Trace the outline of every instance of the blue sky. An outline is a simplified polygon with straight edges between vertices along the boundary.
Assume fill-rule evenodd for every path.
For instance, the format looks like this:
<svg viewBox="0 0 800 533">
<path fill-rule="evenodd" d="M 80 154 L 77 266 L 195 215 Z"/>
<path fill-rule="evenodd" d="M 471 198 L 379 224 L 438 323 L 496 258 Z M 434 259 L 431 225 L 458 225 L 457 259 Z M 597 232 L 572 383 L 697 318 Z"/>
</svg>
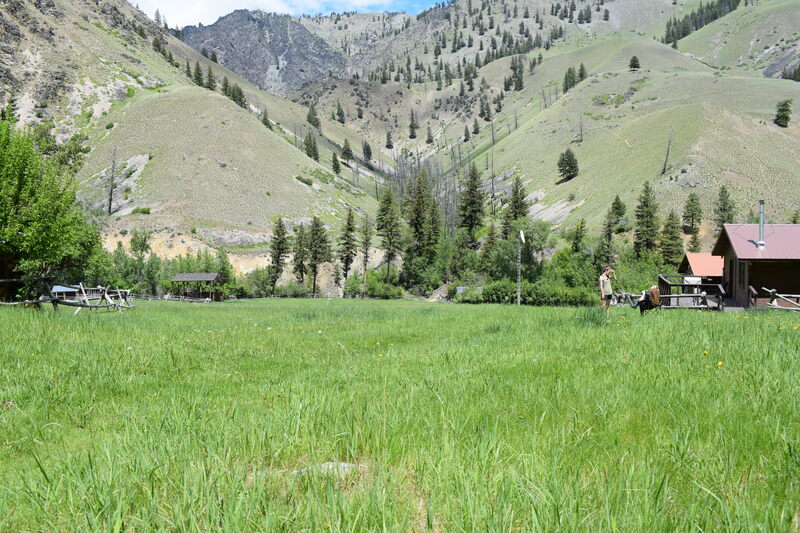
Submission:
<svg viewBox="0 0 800 533">
<path fill-rule="evenodd" d="M 235 0 L 222 2 L 215 0 L 130 0 L 152 18 L 157 8 L 162 13 L 171 27 L 177 26 L 193 25 L 198 23 L 209 24 L 236 9 L 259 9 L 269 12 L 289 13 L 295 15 L 350 11 L 404 11 L 414 14 L 432 5 L 435 0 L 428 2 L 421 0 L 346 0 L 342 1 L 320 0 Z"/>
</svg>

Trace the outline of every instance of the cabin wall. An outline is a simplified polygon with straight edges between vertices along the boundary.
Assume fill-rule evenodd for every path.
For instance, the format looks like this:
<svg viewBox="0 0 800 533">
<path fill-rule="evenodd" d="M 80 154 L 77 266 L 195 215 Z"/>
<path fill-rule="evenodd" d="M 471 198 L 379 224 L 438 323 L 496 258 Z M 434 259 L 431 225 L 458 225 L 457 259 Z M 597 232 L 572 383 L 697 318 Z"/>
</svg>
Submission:
<svg viewBox="0 0 800 533">
<path fill-rule="evenodd" d="M 800 294 L 800 260 L 795 261 L 755 261 L 749 263 L 748 275 L 749 284 L 760 292 L 763 287 L 769 289 L 775 289 L 778 293 L 791 294 Z"/>
</svg>

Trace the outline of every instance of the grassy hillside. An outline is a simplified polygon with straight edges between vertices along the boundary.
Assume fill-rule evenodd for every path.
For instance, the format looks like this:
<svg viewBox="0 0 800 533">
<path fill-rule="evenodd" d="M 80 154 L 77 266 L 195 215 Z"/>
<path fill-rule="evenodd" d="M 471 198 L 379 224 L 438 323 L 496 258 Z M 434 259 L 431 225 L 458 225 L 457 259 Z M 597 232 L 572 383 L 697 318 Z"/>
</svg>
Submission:
<svg viewBox="0 0 800 533">
<path fill-rule="evenodd" d="M 0 351 L 2 446 L 0 450 L 0 530 L 203 530 L 205 523 L 229 531 L 376 530 L 407 531 L 551 531 L 561 529 L 602 531 L 791 530 L 798 503 L 796 444 L 800 436 L 796 420 L 800 390 L 796 353 L 800 323 L 776 312 L 707 314 L 672 311 L 640 318 L 632 312 L 558 308 L 527 308 L 340 300 L 262 301 L 199 305 L 147 301 L 125 314 L 58 313 L 2 308 L 0 317 L 7 330 Z M 681 342 L 663 342 L 664 331 L 680 331 Z"/>
<path fill-rule="evenodd" d="M 739 69 L 751 71 L 755 74 L 762 71 L 769 76 L 779 75 L 784 67 L 800 58 L 800 0 L 766 0 L 754 5 L 746 6 L 742 5 L 737 10 L 691 34 L 679 42 L 679 48 L 706 63 L 718 68 Z"/>
<path fill-rule="evenodd" d="M 227 244 L 264 239 L 275 216 L 285 215 L 298 221 L 317 214 L 329 222 L 337 221 L 348 205 L 369 213 L 376 204 L 360 187 L 374 195 L 373 178 L 362 173 L 355 179 L 346 168 L 341 179 L 335 180 L 330 169 L 330 154 L 347 136 L 355 146 L 360 146 L 359 136 L 346 127 L 323 120 L 322 134 L 315 132 L 320 146 L 320 165 L 307 158 L 300 143 L 309 129 L 305 107 L 259 90 L 167 34 L 160 34 L 178 66 L 171 65 L 152 47 L 152 38 L 159 33 L 146 17 L 125 2 L 111 2 L 112 10 L 66 1 L 56 4 L 62 17 L 53 17 L 30 6 L 15 20 L 22 35 L 15 71 L 39 73 L 26 77 L 15 103 L 19 117 L 27 125 L 52 119 L 58 139 L 65 140 L 74 133 L 85 134 L 90 151 L 79 174 L 83 199 L 95 209 L 104 206 L 112 160 L 116 159 L 115 217 L 106 225 L 108 234 L 141 226 L 174 235 L 196 230 L 195 236 Z M 183 73 L 187 59 L 192 67 L 199 61 L 204 74 L 212 67 L 218 83 L 225 77 L 242 87 L 249 104 L 244 110 L 220 94 L 196 86 Z M 258 120 L 263 108 L 278 125 L 271 133 Z M 44 40 L 35 32 L 42 27 L 51 27 L 56 40 Z M 130 215 L 136 209 L 149 208 L 152 215 Z M 300 175 L 309 185 L 295 179 Z"/>
</svg>

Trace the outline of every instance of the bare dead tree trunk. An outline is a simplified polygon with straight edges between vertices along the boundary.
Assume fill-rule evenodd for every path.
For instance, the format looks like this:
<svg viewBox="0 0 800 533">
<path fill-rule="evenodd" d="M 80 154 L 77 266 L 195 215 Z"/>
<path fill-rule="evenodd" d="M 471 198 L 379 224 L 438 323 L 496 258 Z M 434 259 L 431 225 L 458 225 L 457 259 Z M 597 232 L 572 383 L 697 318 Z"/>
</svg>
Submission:
<svg viewBox="0 0 800 533">
<path fill-rule="evenodd" d="M 666 174 L 667 170 L 668 162 L 670 154 L 672 138 L 673 138 L 674 126 L 670 133 L 666 150 L 665 160 L 661 171 L 661 175 Z"/>
<path fill-rule="evenodd" d="M 108 200 L 107 213 L 110 217 L 113 211 L 112 205 L 113 203 L 114 190 L 115 186 L 115 179 L 117 159 L 117 149 L 115 146 L 112 150 L 112 157 L 109 180 Z"/>
<path fill-rule="evenodd" d="M 496 141 L 495 140 L 495 125 L 493 121 L 491 124 L 492 146 L 494 146 Z"/>
<path fill-rule="evenodd" d="M 583 120 L 582 116 L 584 115 L 580 115 L 580 127 L 579 142 L 582 144 L 584 138 L 583 133 Z"/>
</svg>

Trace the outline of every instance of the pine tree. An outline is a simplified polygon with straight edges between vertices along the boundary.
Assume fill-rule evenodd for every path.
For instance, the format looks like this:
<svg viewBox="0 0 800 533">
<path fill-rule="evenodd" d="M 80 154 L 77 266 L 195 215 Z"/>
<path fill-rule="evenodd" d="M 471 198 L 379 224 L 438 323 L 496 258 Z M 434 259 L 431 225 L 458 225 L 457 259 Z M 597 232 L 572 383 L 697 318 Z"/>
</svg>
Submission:
<svg viewBox="0 0 800 533">
<path fill-rule="evenodd" d="M 221 93 L 227 97 L 231 96 L 230 95 L 230 84 L 228 79 L 227 76 L 224 76 L 223 79 L 221 86 Z M 188 67 L 188 61 L 187 63 L 187 69 Z"/>
<path fill-rule="evenodd" d="M 290 249 L 286 227 L 281 216 L 279 217 L 274 225 L 272 241 L 270 243 L 270 253 L 271 263 L 268 269 L 268 277 L 271 288 L 271 294 L 274 294 L 276 285 L 284 270 L 284 262 L 289 253 Z"/>
<path fill-rule="evenodd" d="M 774 120 L 774 123 L 779 126 L 784 128 L 788 127 L 788 125 L 791 119 L 791 108 L 792 100 L 788 99 L 782 101 L 778 103 L 776 113 Z"/>
<path fill-rule="evenodd" d="M 482 225 L 484 213 L 484 192 L 481 186 L 481 181 L 479 172 L 475 163 L 473 162 L 470 168 L 463 187 L 459 207 L 459 216 L 460 226 L 466 229 L 473 245 L 475 242 L 475 231 Z"/>
<path fill-rule="evenodd" d="M 720 188 L 718 197 L 714 212 L 715 222 L 718 232 L 722 231 L 725 224 L 733 223 L 735 216 L 735 204 L 726 186 L 723 184 Z"/>
<path fill-rule="evenodd" d="M 616 196 L 611 207 L 611 211 L 616 218 L 618 220 L 624 217 L 627 210 L 626 205 L 622 201 L 618 194 Z"/>
<path fill-rule="evenodd" d="M 691 238 L 689 244 L 689 252 L 701 252 L 701 243 L 699 237 L 699 227 L 695 227 L 691 233 Z"/>
<path fill-rule="evenodd" d="M 563 84 L 563 92 L 566 93 L 577 84 L 578 80 L 577 79 L 577 75 L 573 67 L 569 67 L 566 72 L 564 77 Z"/>
<path fill-rule="evenodd" d="M 218 63 L 218 58 L 217 53 L 216 51 L 212 51 L 210 55 L 210 60 L 216 63 Z"/>
<path fill-rule="evenodd" d="M 316 139 L 314 135 L 309 131 L 306 135 L 303 143 L 305 152 L 308 157 L 316 161 L 319 161 L 319 154 Z"/>
<path fill-rule="evenodd" d="M 571 250 L 575 253 L 579 253 L 583 251 L 583 247 L 587 232 L 585 219 L 581 218 L 579 222 L 572 233 L 571 244 Z"/>
<path fill-rule="evenodd" d="M 387 272 L 386 279 L 387 283 L 390 281 L 391 267 L 400 250 L 401 231 L 400 226 L 400 219 L 397 207 L 395 203 L 391 187 L 388 187 L 385 191 L 380 200 L 376 226 L 378 235 L 382 238 L 382 246 L 386 260 Z"/>
<path fill-rule="evenodd" d="M 650 252 L 656 249 L 658 242 L 659 229 L 658 212 L 658 208 L 655 193 L 648 182 L 645 182 L 635 212 L 635 216 L 636 222 L 634 230 L 634 249 L 638 256 L 644 252 Z"/>
<path fill-rule="evenodd" d="M 319 268 L 323 263 L 330 262 L 332 258 L 331 250 L 327 232 L 322 222 L 318 217 L 313 216 L 308 236 L 308 266 L 312 279 L 312 296 L 316 297 L 317 280 Z"/>
<path fill-rule="evenodd" d="M 683 254 L 683 241 L 681 237 L 680 220 L 675 212 L 671 211 L 666 219 L 661 232 L 659 244 L 659 248 L 664 261 L 667 264 L 675 266 L 681 261 Z"/>
<path fill-rule="evenodd" d="M 463 138 L 464 142 L 466 142 L 470 140 L 470 133 L 469 128 L 466 124 L 464 127 L 464 134 Z"/>
<path fill-rule="evenodd" d="M 274 128 L 273 127 L 268 115 L 267 109 L 265 108 L 262 113 L 262 115 L 261 119 L 262 123 L 267 129 L 271 130 Z"/>
<path fill-rule="evenodd" d="M 295 229 L 295 235 L 293 251 L 294 256 L 293 261 L 293 271 L 299 282 L 303 283 L 307 271 L 308 251 L 308 247 L 305 227 L 302 225 L 298 225 Z"/>
<path fill-rule="evenodd" d="M 345 123 L 345 114 L 340 102 L 337 101 L 336 118 L 337 121 L 343 124 Z"/>
<path fill-rule="evenodd" d="M 316 110 L 313 105 L 309 107 L 306 118 L 307 122 L 319 130 L 321 123 Z"/>
<path fill-rule="evenodd" d="M 569 181 L 578 175 L 579 169 L 577 159 L 571 149 L 569 148 L 560 155 L 558 162 L 558 169 L 562 182 Z"/>
<path fill-rule="evenodd" d="M 388 150 L 393 148 L 393 143 L 391 133 L 392 132 L 388 131 L 386 133 L 386 139 L 385 146 Z"/>
<path fill-rule="evenodd" d="M 595 265 L 598 269 L 606 265 L 610 265 L 614 263 L 613 237 L 614 232 L 614 228 L 618 219 L 612 209 L 609 209 L 605 218 L 597 246 L 594 253 Z"/>
<path fill-rule="evenodd" d="M 423 166 L 418 172 L 408 189 L 405 201 L 405 210 L 410 232 L 408 243 L 405 253 L 401 280 L 404 286 L 410 288 L 419 287 L 424 271 L 433 265 L 436 253 L 436 242 L 438 235 L 438 217 L 427 171 Z"/>
<path fill-rule="evenodd" d="M 355 219 L 352 207 L 349 207 L 339 240 L 338 257 L 339 261 L 342 265 L 343 279 L 347 279 L 349 273 L 357 252 L 358 245 L 357 241 Z"/>
<path fill-rule="evenodd" d="M 485 239 L 481 247 L 478 267 L 481 272 L 488 276 L 491 276 L 493 255 L 497 247 L 498 240 L 497 233 L 494 222 L 491 222 L 488 229 Z"/>
<path fill-rule="evenodd" d="M 349 161 L 353 159 L 353 153 L 348 139 L 345 139 L 344 142 L 341 155 L 342 160 L 349 163 Z"/>
<path fill-rule="evenodd" d="M 193 82 L 199 86 L 204 86 L 204 79 L 202 70 L 199 61 L 196 62 L 193 73 Z"/>
<path fill-rule="evenodd" d="M 362 222 L 360 234 L 359 251 L 362 258 L 362 269 L 364 284 L 362 287 L 362 297 L 366 284 L 367 272 L 369 261 L 371 243 L 372 243 L 374 229 L 369 216 L 365 216 L 364 221 Z"/>
<path fill-rule="evenodd" d="M 371 163 L 372 157 L 372 150 L 370 145 L 365 139 L 362 143 L 362 150 L 363 160 L 366 167 L 371 169 L 372 167 Z"/>
<path fill-rule="evenodd" d="M 581 63 L 579 68 L 578 75 L 578 81 L 582 81 L 586 79 L 587 75 L 587 71 L 584 64 L 582 63 Z"/>
<path fill-rule="evenodd" d="M 190 64 L 188 59 L 186 59 L 185 68 L 185 74 L 189 79 L 193 79 L 193 76 Z"/>
<path fill-rule="evenodd" d="M 478 135 L 480 132 L 480 127 L 476 117 L 473 123 L 473 127 L 472 131 L 473 135 Z"/>
<path fill-rule="evenodd" d="M 526 193 L 520 176 L 516 175 L 513 180 L 507 208 L 506 209 L 509 213 L 511 222 L 527 217 L 531 204 L 526 198 Z"/>
<path fill-rule="evenodd" d="M 432 132 L 430 125 L 428 125 L 427 128 L 426 142 L 427 144 L 431 144 L 435 141 L 434 140 Z"/>
<path fill-rule="evenodd" d="M 631 71 L 638 70 L 640 67 L 640 63 L 638 57 L 634 55 L 634 56 L 631 57 L 629 64 L 629 68 Z"/>
<path fill-rule="evenodd" d="M 409 133 L 409 139 L 416 139 L 416 130 L 418 127 L 416 120 L 415 114 L 413 108 L 410 112 Z"/>
<path fill-rule="evenodd" d="M 332 169 L 335 174 L 339 175 L 341 171 L 341 167 L 338 158 L 334 150 L 334 152 L 332 152 Z"/>
<path fill-rule="evenodd" d="M 690 193 L 685 203 L 682 218 L 684 230 L 688 234 L 692 234 L 700 225 L 702 218 L 702 208 L 699 197 L 696 193 Z"/>
<path fill-rule="evenodd" d="M 209 66 L 207 70 L 207 74 L 204 87 L 215 92 L 217 83 L 216 78 L 213 72 L 211 67 Z"/>
</svg>

